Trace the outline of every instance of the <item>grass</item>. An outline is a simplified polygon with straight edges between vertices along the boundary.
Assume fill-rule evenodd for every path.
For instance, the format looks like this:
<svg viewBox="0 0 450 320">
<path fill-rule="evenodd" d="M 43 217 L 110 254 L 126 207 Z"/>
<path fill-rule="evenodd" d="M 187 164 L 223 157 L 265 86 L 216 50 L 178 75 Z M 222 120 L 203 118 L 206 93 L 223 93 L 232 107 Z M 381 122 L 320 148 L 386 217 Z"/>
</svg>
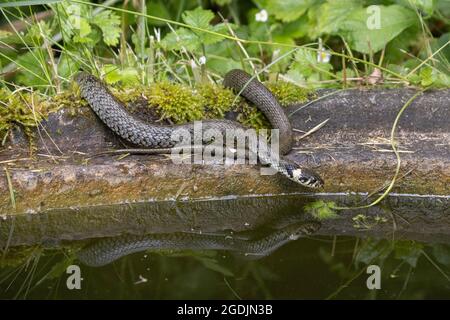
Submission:
<svg viewBox="0 0 450 320">
<path fill-rule="evenodd" d="M 12 180 L 8 169 L 6 168 L 8 167 L 4 167 L 4 169 L 7 181 L 10 197 L 11 205 L 14 211 L 15 209 L 16 211 L 16 204 L 15 195 L 12 183 Z"/>
<path fill-rule="evenodd" d="M 138 21 L 138 45 L 139 54 L 132 54 L 136 60 L 139 60 L 138 55 L 141 56 L 141 64 L 145 63 L 142 59 L 144 49 L 145 39 L 148 35 L 142 23 L 146 19 L 162 22 L 172 26 L 177 26 L 226 39 L 231 40 L 238 46 L 245 56 L 245 61 L 250 65 L 252 69 L 255 69 L 251 58 L 243 46 L 244 45 L 254 45 L 266 47 L 276 47 L 292 49 L 294 51 L 301 48 L 302 49 L 317 52 L 321 51 L 322 49 L 312 47 L 311 44 L 302 45 L 298 45 L 287 43 L 251 40 L 238 37 L 230 28 L 230 34 L 226 34 L 199 27 L 181 22 L 146 14 L 142 9 L 140 12 L 112 6 L 107 1 L 103 4 L 92 3 L 80 0 L 73 0 L 70 2 L 95 7 L 101 10 L 111 10 L 123 14 L 128 14 L 137 17 Z M 356 57 L 345 42 L 347 54 L 330 50 L 329 53 L 334 56 L 351 61 L 353 67 L 357 72 L 356 63 L 360 63 L 367 67 L 376 68 L 394 77 L 393 80 L 399 81 L 405 84 L 410 84 L 409 77 L 417 73 L 419 69 L 445 48 L 449 43 L 449 41 L 433 53 L 419 65 L 409 72 L 406 76 L 382 66 L 383 56 L 381 56 L 378 64 L 374 63 L 372 58 L 364 60 Z M 61 53 L 67 53 L 77 60 L 82 61 L 85 67 L 96 67 L 96 59 L 91 52 L 86 51 L 86 55 L 87 59 L 73 54 L 70 49 L 61 46 L 53 39 L 49 38 L 46 42 L 51 45 L 56 45 L 61 51 Z M 5 55 L 0 53 L 1 56 L 42 80 L 47 81 L 50 86 L 57 84 L 52 84 L 52 78 L 56 80 L 58 76 L 51 77 L 49 71 L 41 57 L 35 57 L 36 61 L 41 65 L 45 75 L 45 79 L 19 62 L 17 62 Z M 55 1 L 23 1 L 19 4 L 15 4 L 15 6 L 37 4 L 51 4 Z M 346 78 L 340 79 L 331 73 L 332 78 L 345 84 L 349 80 Z M 16 33 L 21 39 L 23 45 L 28 46 L 21 37 L 19 33 Z M 7 17 L 6 13 L 12 12 L 2 10 L 3 15 Z M 56 69 L 54 61 L 50 69 Z M 168 70 L 172 67 L 168 64 L 164 64 Z M 272 65 L 276 65 L 278 61 L 273 61 Z M 121 43 L 122 48 L 127 45 Z M 155 53 L 151 49 L 151 56 Z M 33 50 L 29 49 L 30 53 L 33 54 Z M 264 69 L 266 70 L 271 67 L 268 66 Z M 322 72 L 329 73 L 326 71 L 322 70 Z M 60 79 L 66 81 L 69 79 Z M 97 73 L 101 70 L 96 70 Z"/>
</svg>

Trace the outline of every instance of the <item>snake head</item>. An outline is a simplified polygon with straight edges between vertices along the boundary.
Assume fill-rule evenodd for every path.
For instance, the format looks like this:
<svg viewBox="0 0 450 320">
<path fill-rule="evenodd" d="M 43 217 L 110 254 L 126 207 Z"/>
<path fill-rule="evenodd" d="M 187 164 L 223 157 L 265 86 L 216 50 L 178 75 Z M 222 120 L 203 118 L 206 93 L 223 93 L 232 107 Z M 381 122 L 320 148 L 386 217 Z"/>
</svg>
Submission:
<svg viewBox="0 0 450 320">
<path fill-rule="evenodd" d="M 311 188 L 320 188 L 324 186 L 324 182 L 317 173 L 309 169 L 298 166 L 291 165 L 286 168 L 289 179 L 306 187 Z"/>
</svg>

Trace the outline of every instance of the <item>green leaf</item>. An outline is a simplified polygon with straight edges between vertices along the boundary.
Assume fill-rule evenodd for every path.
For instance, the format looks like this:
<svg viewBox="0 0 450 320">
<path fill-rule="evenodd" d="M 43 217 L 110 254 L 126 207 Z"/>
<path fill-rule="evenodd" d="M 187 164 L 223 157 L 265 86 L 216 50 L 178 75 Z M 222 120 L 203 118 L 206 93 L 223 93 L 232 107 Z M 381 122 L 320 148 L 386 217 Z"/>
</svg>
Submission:
<svg viewBox="0 0 450 320">
<path fill-rule="evenodd" d="M 103 71 L 106 75 L 105 80 L 108 84 L 112 84 L 116 83 L 120 81 L 127 84 L 139 83 L 139 79 L 138 72 L 135 68 L 130 67 L 122 69 L 119 68 L 115 65 L 108 64 L 103 67 Z"/>
<path fill-rule="evenodd" d="M 93 41 L 88 37 L 92 33 L 92 29 L 89 23 L 86 19 L 82 18 L 77 19 L 77 20 L 79 28 L 76 30 L 78 31 L 73 38 L 74 42 L 81 43 L 88 43 Z"/>
<path fill-rule="evenodd" d="M 311 50 L 303 49 L 299 49 L 295 54 L 293 63 L 290 66 L 287 75 L 290 79 L 294 81 L 299 83 L 312 82 L 316 82 L 320 80 L 325 80 L 330 78 L 329 72 L 333 69 L 332 65 L 328 62 L 326 63 L 317 61 L 317 52 Z"/>
<path fill-rule="evenodd" d="M 404 30 L 416 23 L 417 19 L 414 12 L 399 5 L 383 6 L 371 6 L 379 9 L 379 16 L 377 9 L 373 12 L 364 8 L 353 11 L 351 15 L 346 20 L 342 21 L 339 32 L 346 40 L 349 44 L 351 48 L 363 53 L 374 53 L 383 49 L 387 44 Z M 376 22 L 380 22 L 378 26 Z M 376 20 L 378 16 L 379 21 Z"/>
<path fill-rule="evenodd" d="M 75 72 L 79 70 L 80 66 L 80 63 L 79 63 L 69 56 L 68 54 L 62 53 L 57 66 L 58 70 L 58 75 L 62 77 L 67 79 L 71 77 Z"/>
<path fill-rule="evenodd" d="M 120 24 L 120 20 L 119 16 L 112 12 L 108 10 L 99 13 L 92 18 L 92 23 L 98 26 L 102 31 L 103 36 L 103 40 L 107 45 L 112 46 L 117 46 L 121 31 Z"/>
<path fill-rule="evenodd" d="M 425 87 L 432 85 L 435 79 L 433 76 L 433 69 L 430 67 L 425 67 L 421 69 L 420 73 L 421 81 L 421 85 Z"/>
<path fill-rule="evenodd" d="M 317 56 L 315 52 L 311 50 L 301 49 L 296 52 L 296 53 L 294 57 L 294 60 L 290 67 L 290 70 L 295 70 L 299 72 L 304 76 L 307 77 L 311 75 L 311 74 L 315 72 L 313 66 L 317 64 Z"/>
<path fill-rule="evenodd" d="M 432 15 L 435 9 L 436 5 L 436 1 L 434 0 L 398 0 L 397 3 L 405 7 L 411 8 L 414 9 L 418 9 L 423 12 L 428 16 Z"/>
<path fill-rule="evenodd" d="M 336 33 L 339 31 L 342 22 L 352 15 L 353 11 L 362 8 L 361 1 L 357 0 L 343 0 L 337 1 L 333 0 L 329 0 L 321 6 L 318 12 L 318 16 L 317 20 L 318 24 L 318 31 L 320 34 L 327 33 L 331 34 Z"/>
<path fill-rule="evenodd" d="M 285 23 L 281 25 L 279 29 L 275 30 L 274 34 L 277 35 L 294 38 L 300 38 L 306 36 L 308 33 L 308 29 L 309 27 L 308 22 L 308 18 L 305 14 L 298 19 L 289 23 Z"/>
<path fill-rule="evenodd" d="M 313 0 L 272 0 L 267 2 L 267 10 L 269 15 L 273 15 L 277 18 L 285 22 L 290 22 L 295 20 L 304 14 L 307 10 L 313 3 Z"/>
<path fill-rule="evenodd" d="M 162 1 L 152 2 L 154 1 L 148 2 L 147 0 L 147 14 L 150 15 L 170 20 L 172 19 L 171 15 L 169 11 L 165 5 L 160 2 Z M 165 26 L 166 24 L 165 22 L 152 19 L 147 19 L 148 23 L 152 25 L 161 26 Z"/>
<path fill-rule="evenodd" d="M 184 47 L 188 50 L 193 51 L 201 46 L 201 42 L 198 36 L 194 33 L 187 29 L 183 28 L 179 28 L 174 32 L 167 34 L 161 42 L 161 45 L 167 50 L 178 50 Z"/>
<path fill-rule="evenodd" d="M 223 37 L 208 33 L 203 33 L 201 36 L 201 41 L 205 44 L 213 44 L 221 41 L 225 39 Z M 219 33 L 224 34 L 226 34 L 226 33 L 228 29 L 226 25 L 222 23 L 215 25 L 209 30 Z"/>
<path fill-rule="evenodd" d="M 48 51 L 41 48 L 37 48 L 22 55 L 17 59 L 17 63 L 22 66 L 16 78 L 17 82 L 23 85 L 28 86 L 48 85 L 50 81 L 46 81 L 47 78 L 45 74 L 48 73 L 47 61 L 48 59 Z"/>
<path fill-rule="evenodd" d="M 207 29 L 209 29 L 210 25 L 209 22 L 214 18 L 214 14 L 209 10 L 205 10 L 200 7 L 198 7 L 194 10 L 185 11 L 182 16 L 183 21 L 187 24 L 193 26 L 200 28 Z"/>
<path fill-rule="evenodd" d="M 188 50 L 193 51 L 199 48 L 202 44 L 209 45 L 222 41 L 224 38 L 220 36 L 198 30 L 192 30 L 185 28 L 180 28 L 175 31 L 170 33 L 163 39 L 162 44 L 163 47 L 168 50 L 178 50 L 184 47 Z M 202 10 L 200 7 L 194 10 L 184 12 L 182 18 L 185 23 L 200 28 L 217 33 L 226 34 L 228 27 L 222 23 L 217 24 L 213 26 L 208 23 L 214 18 L 214 14 L 209 10 Z M 230 25 L 231 27 L 235 27 L 234 25 Z"/>
<path fill-rule="evenodd" d="M 209 69 L 219 74 L 225 74 L 230 70 L 234 69 L 241 68 L 241 63 L 230 58 L 218 57 L 214 57 L 208 56 L 208 61 L 207 59 L 206 65 Z"/>
</svg>

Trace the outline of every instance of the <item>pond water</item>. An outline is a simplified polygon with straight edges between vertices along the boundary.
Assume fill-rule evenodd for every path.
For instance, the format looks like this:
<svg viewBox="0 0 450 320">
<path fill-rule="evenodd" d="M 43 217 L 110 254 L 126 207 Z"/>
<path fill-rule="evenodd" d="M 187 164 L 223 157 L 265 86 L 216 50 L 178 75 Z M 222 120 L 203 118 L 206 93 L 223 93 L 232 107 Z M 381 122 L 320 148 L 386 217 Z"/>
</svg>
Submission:
<svg viewBox="0 0 450 320">
<path fill-rule="evenodd" d="M 0 299 L 17 299 L 224 299 L 413 299 L 450 298 L 450 250 L 448 226 L 448 198 L 422 198 L 392 196 L 375 208 L 353 211 L 334 217 L 319 217 L 313 209 L 315 204 L 335 201 L 339 203 L 355 203 L 355 199 L 327 195 L 322 197 L 295 196 L 143 203 L 85 208 L 51 210 L 37 214 L 7 217 L 0 222 L 0 245 L 3 251 L 0 261 Z"/>
</svg>

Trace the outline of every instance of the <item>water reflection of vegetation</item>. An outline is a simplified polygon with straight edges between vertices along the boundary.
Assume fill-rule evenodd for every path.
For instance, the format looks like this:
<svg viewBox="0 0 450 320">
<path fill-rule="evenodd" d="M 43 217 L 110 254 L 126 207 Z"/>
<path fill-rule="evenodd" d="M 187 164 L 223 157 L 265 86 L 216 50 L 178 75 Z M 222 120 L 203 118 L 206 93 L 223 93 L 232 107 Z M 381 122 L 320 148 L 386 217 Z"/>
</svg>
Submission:
<svg viewBox="0 0 450 320">
<path fill-rule="evenodd" d="M 121 259 L 115 263 L 101 268 L 82 267 L 84 281 L 81 290 L 68 291 L 65 286 L 67 265 L 79 263 L 75 257 L 80 245 L 71 245 L 61 248 L 45 249 L 39 246 L 19 249 L 14 247 L 0 259 L 0 298 L 138 298 L 156 299 L 169 298 L 179 299 L 188 298 L 225 298 L 229 299 L 246 298 L 387 298 L 391 299 L 406 298 L 448 298 L 450 291 L 450 246 L 442 244 L 429 244 L 412 241 L 396 241 L 347 238 L 329 239 L 324 237 L 317 239 L 303 239 L 289 244 L 270 256 L 260 260 L 250 261 L 240 257 L 216 251 L 182 251 L 170 250 L 135 254 Z M 365 282 L 367 278 L 366 269 L 369 264 L 379 265 L 382 271 L 381 290 L 368 290 Z"/>
</svg>

